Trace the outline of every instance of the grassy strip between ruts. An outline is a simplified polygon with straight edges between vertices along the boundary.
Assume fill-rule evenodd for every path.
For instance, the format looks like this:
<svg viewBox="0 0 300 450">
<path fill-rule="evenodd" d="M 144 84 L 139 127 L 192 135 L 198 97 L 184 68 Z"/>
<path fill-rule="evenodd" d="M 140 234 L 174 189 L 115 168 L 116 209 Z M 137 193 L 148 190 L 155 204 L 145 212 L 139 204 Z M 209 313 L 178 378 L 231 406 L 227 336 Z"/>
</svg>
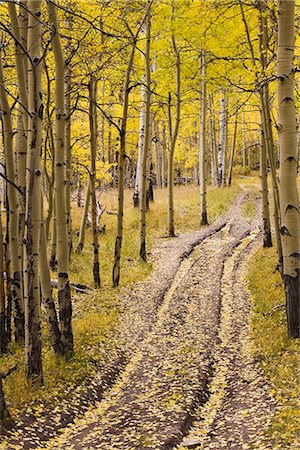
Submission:
<svg viewBox="0 0 300 450">
<path fill-rule="evenodd" d="M 280 274 L 274 271 L 277 261 L 275 248 L 265 249 L 260 248 L 250 262 L 248 279 L 253 301 L 252 328 L 252 335 L 255 351 L 255 357 L 259 361 L 264 373 L 270 381 L 272 391 L 279 406 L 278 410 L 272 420 L 271 425 L 267 432 L 268 436 L 274 443 L 274 449 L 300 449 L 300 417 L 299 404 L 300 392 L 299 381 L 300 377 L 299 362 L 299 340 L 287 338 L 285 309 L 284 305 L 285 299 L 283 286 Z"/>
<path fill-rule="evenodd" d="M 44 385 L 40 387 L 31 385 L 26 381 L 23 351 L 21 347 L 11 346 L 9 354 L 0 358 L 1 370 L 4 372 L 18 362 L 18 369 L 4 381 L 4 386 L 7 403 L 13 417 L 23 410 L 29 410 L 33 405 L 43 409 L 44 404 L 56 405 L 61 397 L 65 397 L 72 388 L 83 383 L 97 372 L 99 365 L 104 366 L 112 359 L 117 347 L 116 338 L 119 318 L 118 297 L 137 282 L 145 279 L 151 271 L 151 264 L 139 261 L 139 210 L 132 208 L 132 191 L 125 191 L 124 235 L 122 257 L 121 288 L 111 289 L 111 277 L 114 247 L 116 219 L 115 214 L 104 214 L 100 224 L 106 224 L 106 234 L 100 236 L 100 256 L 102 288 L 88 296 L 73 293 L 73 325 L 75 348 L 75 356 L 69 361 L 55 357 L 48 339 L 45 321 L 43 321 L 43 357 Z M 192 186 L 175 187 L 175 216 L 176 232 L 181 233 L 194 230 L 199 228 L 199 188 Z M 148 240 L 148 251 L 151 251 L 151 247 L 157 238 L 166 235 L 167 221 L 167 190 L 155 190 L 155 203 L 151 204 L 147 218 Z M 73 253 L 71 260 L 70 277 L 72 282 L 82 283 L 92 286 L 92 274 L 91 231 L 87 228 L 85 247 L 80 255 Z M 235 181 L 232 186 L 222 189 L 209 189 L 207 195 L 208 215 L 210 224 L 226 211 L 241 188 Z M 100 200 L 106 211 L 115 213 L 117 206 L 117 192 L 110 191 L 101 195 Z M 73 229 L 78 231 L 82 210 L 73 205 Z M 76 236 L 73 242 L 76 246 Z"/>
</svg>

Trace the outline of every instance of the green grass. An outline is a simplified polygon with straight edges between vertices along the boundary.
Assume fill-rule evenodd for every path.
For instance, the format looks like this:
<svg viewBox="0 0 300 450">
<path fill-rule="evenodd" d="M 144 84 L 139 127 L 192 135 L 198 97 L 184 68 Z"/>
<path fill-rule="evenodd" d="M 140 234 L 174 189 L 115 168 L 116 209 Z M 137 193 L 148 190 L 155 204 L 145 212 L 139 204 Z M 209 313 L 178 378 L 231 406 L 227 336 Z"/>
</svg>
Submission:
<svg viewBox="0 0 300 450">
<path fill-rule="evenodd" d="M 55 357 L 48 338 L 46 325 L 43 321 L 43 354 L 44 386 L 36 387 L 26 383 L 23 350 L 12 345 L 8 355 L 0 358 L 1 370 L 4 372 L 18 361 L 18 369 L 4 381 L 4 385 L 8 406 L 12 415 L 26 409 L 29 404 L 52 403 L 65 395 L 65 388 L 78 385 L 95 374 L 97 370 L 97 363 L 104 364 L 109 359 L 115 348 L 119 316 L 118 297 L 123 288 L 128 289 L 138 281 L 144 280 L 150 273 L 152 268 L 150 263 L 141 262 L 139 258 L 139 211 L 132 206 L 132 191 L 127 190 L 125 194 L 124 235 L 122 254 L 121 287 L 114 290 L 111 286 L 111 280 L 116 224 L 116 215 L 104 213 L 100 223 L 106 225 L 106 235 L 100 235 L 100 259 L 102 288 L 89 297 L 73 293 L 73 325 L 75 348 L 75 356 L 69 361 Z M 183 186 L 174 188 L 175 212 L 175 226 L 177 234 L 199 229 L 199 188 L 194 186 Z M 167 226 L 167 190 L 155 190 L 155 202 L 150 205 L 150 211 L 147 216 L 147 251 L 151 252 L 152 246 L 156 239 L 166 234 Z M 92 270 L 91 231 L 87 228 L 85 245 L 82 254 L 72 253 L 70 272 L 71 282 L 93 285 Z M 221 189 L 209 189 L 207 194 L 208 216 L 210 224 L 225 212 L 241 188 L 237 182 L 233 182 L 232 187 Z M 100 199 L 107 212 L 117 212 L 117 191 L 110 191 L 101 195 Z M 79 228 L 82 210 L 73 204 L 72 219 L 74 234 L 74 247 L 77 243 L 76 232 Z"/>
<path fill-rule="evenodd" d="M 276 249 L 260 249 L 252 259 L 249 269 L 249 282 L 254 304 L 254 311 L 252 317 L 252 336 L 257 357 L 265 374 L 271 383 L 272 391 L 280 407 L 278 412 L 272 420 L 268 435 L 275 441 L 274 448 L 279 449 L 294 449 L 299 448 L 300 413 L 299 406 L 300 391 L 299 382 L 300 378 L 299 361 L 299 340 L 287 338 L 287 331 L 285 311 L 284 307 L 275 308 L 285 303 L 285 297 L 281 277 L 278 272 L 274 273 L 277 260 L 275 250 Z"/>
</svg>

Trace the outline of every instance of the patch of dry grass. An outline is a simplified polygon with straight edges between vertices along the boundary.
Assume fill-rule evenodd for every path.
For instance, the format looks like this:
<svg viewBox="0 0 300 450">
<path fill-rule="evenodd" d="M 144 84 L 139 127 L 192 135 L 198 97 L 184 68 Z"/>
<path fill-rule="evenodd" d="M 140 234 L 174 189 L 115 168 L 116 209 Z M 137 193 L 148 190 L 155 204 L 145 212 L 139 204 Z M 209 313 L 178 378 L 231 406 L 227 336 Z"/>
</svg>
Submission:
<svg viewBox="0 0 300 450">
<path fill-rule="evenodd" d="M 252 317 L 252 335 L 257 359 L 261 361 L 261 367 L 273 386 L 273 393 L 280 407 L 272 422 L 268 434 L 275 442 L 275 449 L 294 449 L 299 448 L 300 413 L 299 408 L 300 389 L 299 384 L 300 375 L 299 358 L 299 340 L 288 338 L 285 311 L 284 307 L 276 307 L 285 303 L 285 296 L 280 274 L 274 271 L 277 261 L 275 249 L 260 249 L 253 258 L 249 270 L 249 282 L 254 304 L 254 311 Z"/>
</svg>

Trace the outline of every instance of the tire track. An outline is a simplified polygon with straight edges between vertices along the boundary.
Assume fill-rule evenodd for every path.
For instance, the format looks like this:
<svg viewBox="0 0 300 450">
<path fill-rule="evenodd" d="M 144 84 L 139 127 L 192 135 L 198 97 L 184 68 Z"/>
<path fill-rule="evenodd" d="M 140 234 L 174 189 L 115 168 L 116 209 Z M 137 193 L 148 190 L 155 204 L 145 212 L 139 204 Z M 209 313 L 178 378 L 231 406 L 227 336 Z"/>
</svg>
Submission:
<svg viewBox="0 0 300 450">
<path fill-rule="evenodd" d="M 276 404 L 270 393 L 271 389 L 266 382 L 252 357 L 251 339 L 249 333 L 249 320 L 251 309 L 251 302 L 245 277 L 247 263 L 250 257 L 258 247 L 260 243 L 259 236 L 244 240 L 234 253 L 232 258 L 226 261 L 222 281 L 222 289 L 221 316 L 219 334 L 220 343 L 216 350 L 214 366 L 214 375 L 209 387 L 210 393 L 209 401 L 197 410 L 197 417 L 188 435 L 182 442 L 180 449 L 186 449 L 190 448 L 207 450 L 212 449 L 273 449 L 273 442 L 265 442 L 263 433 L 267 428 L 276 409 Z"/>
</svg>

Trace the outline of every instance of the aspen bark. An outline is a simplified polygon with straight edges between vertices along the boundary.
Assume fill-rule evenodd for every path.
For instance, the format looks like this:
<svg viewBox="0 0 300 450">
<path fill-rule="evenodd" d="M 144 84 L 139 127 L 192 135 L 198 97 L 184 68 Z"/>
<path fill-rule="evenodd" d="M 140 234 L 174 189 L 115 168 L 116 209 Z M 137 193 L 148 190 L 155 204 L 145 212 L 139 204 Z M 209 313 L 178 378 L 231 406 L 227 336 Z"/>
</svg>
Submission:
<svg viewBox="0 0 300 450">
<path fill-rule="evenodd" d="M 4 251 L 3 234 L 2 221 L 2 217 L 0 213 L 0 355 L 6 353 L 7 349 L 6 321 L 6 313 L 4 281 Z M 1 210 L 1 201 L 0 203 L 0 212 Z"/>
<path fill-rule="evenodd" d="M 55 353 L 58 354 L 64 354 L 64 350 L 62 342 L 54 300 L 52 295 L 51 280 L 47 256 L 47 241 L 45 231 L 44 221 L 41 219 L 40 242 L 39 256 L 40 272 L 40 278 L 42 301 L 45 311 L 49 334 L 51 343 Z M 43 210 L 43 200 L 41 197 L 41 210 Z"/>
<path fill-rule="evenodd" d="M 217 151 L 216 138 L 215 119 L 214 108 L 213 95 L 209 93 L 208 101 L 209 99 L 210 119 L 210 146 L 211 168 L 211 175 L 212 185 L 215 186 L 218 184 L 217 163 Z"/>
<path fill-rule="evenodd" d="M 8 202 L 7 207 L 9 234 L 10 280 L 11 294 L 14 307 L 14 317 L 15 337 L 16 341 L 24 340 L 24 309 L 21 279 L 21 257 L 19 243 L 19 225 L 18 202 L 18 198 L 14 184 L 16 184 L 14 157 L 13 138 L 12 122 L 11 113 L 5 88 L 5 85 L 2 62 L 2 53 L 0 50 L 0 105 L 2 112 L 2 122 L 6 170 L 6 174 L 8 179 L 7 188 L 7 198 Z"/>
<path fill-rule="evenodd" d="M 41 1 L 28 0 L 29 17 L 28 30 L 28 53 L 30 57 L 30 62 L 28 68 L 28 109 L 30 113 L 28 123 L 27 177 L 26 186 L 27 193 L 26 210 L 26 253 L 24 259 L 24 278 L 25 322 L 25 364 L 27 377 L 42 382 L 42 353 L 40 309 L 39 255 L 41 213 L 41 176 L 40 159 L 42 140 L 42 122 L 43 114 L 42 89 L 41 31 Z"/>
<path fill-rule="evenodd" d="M 129 102 L 129 96 L 130 90 L 129 88 L 137 40 L 136 35 L 133 40 L 130 56 L 127 67 L 125 85 L 125 90 L 124 99 L 122 120 L 120 132 L 120 145 L 118 157 L 118 202 L 117 225 L 117 234 L 115 244 L 114 262 L 112 276 L 113 287 L 117 287 L 119 285 L 120 277 L 120 267 L 123 232 L 124 197 L 124 162 L 126 147 L 126 138 Z"/>
<path fill-rule="evenodd" d="M 145 119 L 144 138 L 141 169 L 141 185 L 140 208 L 140 258 L 145 261 L 147 260 L 146 247 L 146 221 L 147 201 L 146 197 L 147 193 L 147 161 L 149 148 L 150 132 L 150 116 L 151 94 L 150 90 L 151 86 L 151 78 L 150 55 L 151 24 L 150 16 L 148 16 L 146 20 L 146 40 L 145 63 L 146 70 L 145 75 L 146 92 L 145 97 L 146 102 L 145 105 Z"/>
<path fill-rule="evenodd" d="M 95 288 L 99 288 L 101 283 L 100 282 L 99 247 L 97 224 L 97 215 L 96 192 L 96 162 L 97 140 L 97 113 L 96 109 L 97 89 L 97 80 L 92 76 L 89 82 L 89 114 L 90 136 L 90 177 L 91 205 L 92 226 L 93 248 L 93 276 Z"/>
<path fill-rule="evenodd" d="M 165 168 L 166 164 L 166 145 L 167 147 L 166 140 L 166 128 L 165 123 L 163 123 L 162 132 L 162 153 L 161 170 L 162 188 L 165 188 L 166 186 L 166 177 L 165 172 L 166 172 Z"/>
<path fill-rule="evenodd" d="M 138 152 L 138 158 L 136 170 L 136 174 L 135 187 L 133 201 L 134 207 L 138 207 L 140 204 L 141 193 L 142 177 L 142 164 L 145 135 L 145 118 L 146 98 L 147 94 L 145 84 L 145 76 L 143 76 L 143 83 L 141 87 L 141 103 L 139 129 Z"/>
<path fill-rule="evenodd" d="M 226 186 L 226 159 L 227 149 L 228 129 L 228 97 L 226 91 L 224 93 L 224 105 L 225 109 L 224 114 L 224 137 L 222 155 L 222 178 L 221 183 L 222 187 Z"/>
<path fill-rule="evenodd" d="M 242 167 L 245 168 L 246 166 L 246 135 L 245 118 L 245 114 L 243 110 L 242 115 Z"/>
<path fill-rule="evenodd" d="M 224 150 L 225 134 L 225 129 L 226 111 L 225 98 L 224 93 L 222 88 L 220 88 L 220 101 L 219 122 L 219 130 L 218 151 L 218 186 L 220 187 L 222 183 L 223 177 L 223 170 L 224 172 L 223 163 L 223 154 Z"/>
<path fill-rule="evenodd" d="M 124 97 L 123 110 L 120 131 L 119 129 L 120 137 L 120 145 L 118 159 L 118 202 L 117 225 L 117 234 L 115 244 L 114 262 L 113 266 L 112 277 L 113 286 L 116 287 L 119 285 L 120 277 L 120 268 L 123 233 L 124 196 L 124 161 L 126 154 L 126 138 L 129 102 L 130 86 L 131 74 L 133 66 L 135 52 L 137 44 L 137 39 L 140 32 L 149 13 L 153 0 L 148 0 L 148 2 L 145 14 L 141 21 L 137 30 L 134 36 L 132 36 L 132 45 L 126 72 L 126 76 L 124 90 Z"/>
<path fill-rule="evenodd" d="M 233 166 L 234 158 L 236 143 L 237 134 L 238 122 L 238 104 L 237 104 L 235 116 L 234 126 L 231 151 L 230 157 L 228 170 L 227 185 L 229 186 L 231 185 L 232 175 Z"/>
<path fill-rule="evenodd" d="M 178 134 L 180 121 L 181 107 L 181 66 L 180 53 L 177 47 L 174 35 L 172 33 L 171 39 L 173 51 L 176 59 L 176 112 L 174 128 L 172 130 L 171 109 L 171 97 L 169 93 L 169 117 L 170 139 L 170 143 L 168 163 L 168 235 L 171 237 L 175 237 L 174 220 L 174 196 L 173 192 L 174 176 L 174 156 Z"/>
<path fill-rule="evenodd" d="M 53 34 L 52 43 L 55 62 L 55 72 L 56 76 L 55 83 L 55 153 L 55 202 L 56 224 L 57 246 L 58 295 L 60 323 L 63 344 L 66 355 L 71 355 L 73 351 L 72 312 L 71 295 L 69 281 L 69 257 L 68 234 L 66 207 L 66 176 L 65 167 L 66 163 L 65 146 L 65 63 L 59 33 L 56 7 L 53 2 L 47 0 L 50 21 L 52 25 L 52 32 Z"/>
<path fill-rule="evenodd" d="M 207 213 L 206 190 L 206 114 L 207 110 L 206 85 L 206 81 L 205 52 L 203 49 L 201 52 L 201 75 L 200 98 L 200 137 L 199 160 L 200 188 L 200 225 L 208 225 Z"/>
<path fill-rule="evenodd" d="M 20 2 L 20 15 L 18 20 L 15 3 L 8 2 L 8 9 L 14 38 L 15 50 L 15 58 L 17 78 L 18 82 L 19 100 L 16 139 L 16 168 L 18 185 L 20 190 L 18 194 L 19 222 L 19 247 L 22 248 L 25 229 L 26 192 L 26 168 L 28 116 L 27 107 L 28 109 L 27 86 L 27 58 L 26 54 L 27 48 L 27 37 L 28 15 L 26 3 L 26 2 Z M 23 265 L 23 252 L 20 253 L 21 261 L 21 268 Z"/>
<path fill-rule="evenodd" d="M 280 152 L 280 194 L 281 216 L 281 229 L 283 253 L 283 277 L 285 288 L 287 311 L 288 333 L 290 337 L 300 337 L 299 287 L 300 283 L 300 221 L 299 200 L 296 180 L 297 174 L 297 140 L 296 117 L 294 94 L 294 67 L 293 63 L 295 40 L 295 0 L 278 0 L 279 11 L 278 34 L 277 71 L 278 81 L 277 85 L 278 107 L 278 125 Z"/>
<path fill-rule="evenodd" d="M 159 122 L 154 120 L 155 143 L 156 165 L 156 184 L 158 188 L 162 188 L 161 173 L 161 146 L 160 135 L 159 126 Z"/>
<path fill-rule="evenodd" d="M 260 102 L 261 130 L 260 153 L 260 182 L 261 188 L 262 210 L 263 234 L 263 247 L 272 247 L 272 239 L 269 206 L 269 199 L 267 175 L 268 171 L 267 160 L 267 149 L 266 128 L 264 109 L 265 108 L 264 95 L 268 89 L 268 86 L 264 86 L 260 93 Z M 262 71 L 262 75 L 265 77 L 267 49 L 267 20 L 265 15 L 266 7 L 264 0 L 259 2 L 259 41 L 260 59 Z M 275 232 L 280 238 L 278 231 Z"/>
<path fill-rule="evenodd" d="M 88 178 L 88 183 L 84 208 L 81 219 L 80 231 L 79 232 L 79 237 L 76 249 L 76 253 L 80 253 L 82 250 L 84 246 L 85 238 L 85 233 L 88 214 L 89 207 L 90 203 L 91 190 L 90 183 L 90 175 Z"/>
</svg>

